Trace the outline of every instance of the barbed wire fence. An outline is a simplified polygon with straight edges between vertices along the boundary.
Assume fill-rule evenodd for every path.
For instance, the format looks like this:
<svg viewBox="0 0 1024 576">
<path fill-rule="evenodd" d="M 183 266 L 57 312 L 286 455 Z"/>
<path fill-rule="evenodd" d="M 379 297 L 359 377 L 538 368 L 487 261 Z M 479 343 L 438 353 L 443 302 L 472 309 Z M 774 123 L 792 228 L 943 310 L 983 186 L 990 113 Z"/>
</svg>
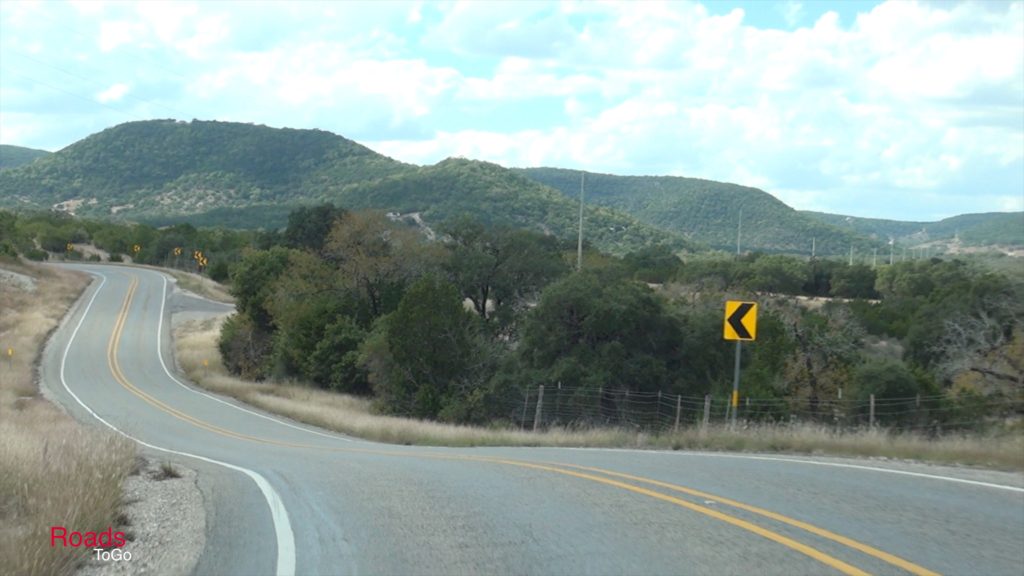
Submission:
<svg viewBox="0 0 1024 576">
<path fill-rule="evenodd" d="M 931 396 L 846 398 L 764 398 L 740 397 L 737 409 L 736 420 L 746 426 L 751 423 L 785 425 L 819 424 L 834 427 L 837 432 L 882 427 L 893 430 L 940 435 L 948 432 L 983 429 L 995 423 L 1024 418 L 1024 396 L 1011 397 L 940 394 Z M 516 406 L 506 407 L 520 429 L 538 431 L 553 427 L 576 428 L 603 427 L 622 427 L 653 432 L 666 432 L 688 427 L 726 424 L 730 421 L 732 408 L 728 396 L 691 396 L 658 392 L 639 392 L 626 389 L 605 389 L 571 388 L 556 384 L 539 386 L 525 390 Z"/>
</svg>

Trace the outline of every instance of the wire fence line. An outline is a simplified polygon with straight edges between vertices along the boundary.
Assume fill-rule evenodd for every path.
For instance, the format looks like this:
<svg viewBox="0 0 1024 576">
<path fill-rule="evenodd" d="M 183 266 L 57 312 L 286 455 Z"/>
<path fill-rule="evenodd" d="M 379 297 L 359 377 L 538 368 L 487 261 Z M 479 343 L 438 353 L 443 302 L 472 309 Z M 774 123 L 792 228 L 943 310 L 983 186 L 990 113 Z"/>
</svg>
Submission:
<svg viewBox="0 0 1024 576">
<path fill-rule="evenodd" d="M 962 430 L 978 430 L 1006 420 L 1024 418 L 1024 395 L 983 397 L 944 394 L 931 396 L 846 398 L 762 398 L 740 397 L 736 411 L 737 420 L 746 423 L 800 424 L 811 423 L 833 426 L 838 430 L 855 430 L 878 426 L 904 431 L 915 431 L 933 434 Z M 515 415 L 515 423 L 523 430 L 541 430 L 552 427 L 578 428 L 600 426 L 615 426 L 651 431 L 664 431 L 687 427 L 729 422 L 732 408 L 729 397 L 712 395 L 698 396 L 610 389 L 569 388 L 558 385 L 541 385 L 524 391 L 516 406 L 508 405 L 506 412 Z"/>
</svg>

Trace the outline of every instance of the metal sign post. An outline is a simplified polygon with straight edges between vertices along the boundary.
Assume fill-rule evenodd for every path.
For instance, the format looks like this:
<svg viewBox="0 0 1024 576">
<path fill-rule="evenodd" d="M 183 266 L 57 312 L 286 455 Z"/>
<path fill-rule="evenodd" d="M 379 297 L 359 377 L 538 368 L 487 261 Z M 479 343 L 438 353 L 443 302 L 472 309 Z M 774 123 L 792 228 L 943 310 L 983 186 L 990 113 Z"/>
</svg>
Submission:
<svg viewBox="0 0 1024 576">
<path fill-rule="evenodd" d="M 736 342 L 735 355 L 733 387 L 730 404 L 731 408 L 731 425 L 735 427 L 737 416 L 739 400 L 739 391 L 741 360 L 741 344 L 743 340 L 752 341 L 756 340 L 757 314 L 757 306 L 756 302 L 732 301 L 726 301 L 723 331 L 724 340 L 732 340 Z"/>
</svg>

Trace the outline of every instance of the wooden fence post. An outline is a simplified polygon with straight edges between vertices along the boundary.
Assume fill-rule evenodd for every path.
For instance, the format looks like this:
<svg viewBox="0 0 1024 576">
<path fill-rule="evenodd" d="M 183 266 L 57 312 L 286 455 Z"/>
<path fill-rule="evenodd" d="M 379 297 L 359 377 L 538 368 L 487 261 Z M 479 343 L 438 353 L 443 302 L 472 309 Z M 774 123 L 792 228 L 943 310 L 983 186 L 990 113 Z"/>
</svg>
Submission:
<svg viewBox="0 0 1024 576">
<path fill-rule="evenodd" d="M 540 423 L 542 416 L 542 406 L 544 391 L 544 386 L 542 383 L 539 387 L 537 404 L 535 414 L 533 426 L 533 431 L 536 432 Z"/>
</svg>

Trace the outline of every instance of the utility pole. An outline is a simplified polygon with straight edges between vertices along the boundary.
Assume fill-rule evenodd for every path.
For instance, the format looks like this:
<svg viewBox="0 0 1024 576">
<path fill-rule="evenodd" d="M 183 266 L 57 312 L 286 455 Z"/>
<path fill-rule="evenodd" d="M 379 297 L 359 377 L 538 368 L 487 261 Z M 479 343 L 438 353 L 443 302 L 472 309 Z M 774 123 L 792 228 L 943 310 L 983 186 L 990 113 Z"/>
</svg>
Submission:
<svg viewBox="0 0 1024 576">
<path fill-rule="evenodd" d="M 849 262 L 849 266 L 851 266 L 852 268 L 853 262 L 853 257 L 854 253 L 853 244 L 851 243 L 850 247 Z"/>
<path fill-rule="evenodd" d="M 894 240 L 890 239 L 889 243 L 890 247 L 890 259 L 889 264 L 891 267 L 894 263 Z"/>
<path fill-rule="evenodd" d="M 582 266 L 583 248 L 582 244 L 583 236 L 584 201 L 584 190 L 585 172 L 581 172 L 580 200 L 579 213 L 578 240 L 578 256 L 577 269 L 578 271 L 582 270 Z"/>
<path fill-rule="evenodd" d="M 738 257 L 741 252 L 741 242 L 742 220 L 742 207 L 739 210 L 738 224 L 737 231 L 737 249 L 736 253 Z"/>
<path fill-rule="evenodd" d="M 812 247 L 811 258 L 813 261 L 816 255 L 816 238 L 812 236 Z"/>
<path fill-rule="evenodd" d="M 872 268 L 876 268 L 877 264 L 877 248 L 878 247 L 874 248 L 873 255 Z"/>
</svg>

